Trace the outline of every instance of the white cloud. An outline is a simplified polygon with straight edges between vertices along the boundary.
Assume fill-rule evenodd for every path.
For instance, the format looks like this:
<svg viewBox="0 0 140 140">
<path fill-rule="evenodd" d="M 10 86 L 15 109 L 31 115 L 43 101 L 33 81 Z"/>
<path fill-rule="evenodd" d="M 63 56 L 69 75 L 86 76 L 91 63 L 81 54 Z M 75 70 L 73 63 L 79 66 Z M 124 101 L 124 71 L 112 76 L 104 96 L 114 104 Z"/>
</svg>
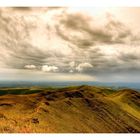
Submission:
<svg viewBox="0 0 140 140">
<path fill-rule="evenodd" d="M 36 69 L 36 66 L 34 65 L 25 65 L 24 68 L 29 69 Z"/>
<path fill-rule="evenodd" d="M 68 72 L 72 73 L 75 71 L 71 70 Z"/>
<path fill-rule="evenodd" d="M 80 72 L 81 72 L 88 69 L 94 67 L 89 63 L 85 63 L 87 62 L 84 63 L 80 63 L 76 68 L 77 71 Z"/>
<path fill-rule="evenodd" d="M 73 61 L 69 63 L 69 64 L 72 69 L 75 65 L 75 62 Z"/>
<path fill-rule="evenodd" d="M 58 67 L 54 66 L 43 65 L 41 70 L 45 72 L 57 72 L 58 71 Z"/>
</svg>

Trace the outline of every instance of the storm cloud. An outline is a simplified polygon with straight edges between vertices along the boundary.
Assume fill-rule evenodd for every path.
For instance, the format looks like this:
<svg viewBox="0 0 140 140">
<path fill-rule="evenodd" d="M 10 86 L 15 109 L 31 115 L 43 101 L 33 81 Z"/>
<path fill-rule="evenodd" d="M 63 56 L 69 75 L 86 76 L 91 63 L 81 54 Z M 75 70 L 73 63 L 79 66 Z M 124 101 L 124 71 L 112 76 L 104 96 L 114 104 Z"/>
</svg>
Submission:
<svg viewBox="0 0 140 140">
<path fill-rule="evenodd" d="M 113 75 L 124 73 L 139 72 L 140 68 L 140 62 L 139 39 L 138 35 L 133 32 L 133 30 L 124 23 L 111 14 L 105 14 L 103 22 L 100 22 L 99 17 L 97 21 L 96 15 L 91 15 L 86 12 L 81 11 L 77 12 L 72 12 L 69 8 L 57 7 L 40 8 L 24 7 L 16 7 L 14 8 L 1 8 L 0 11 L 0 68 L 23 70 L 38 71 L 45 73 L 61 73 L 67 74 L 71 73 L 75 74 L 78 73 L 96 77 L 97 79 L 104 75 Z"/>
<path fill-rule="evenodd" d="M 75 45 L 76 45 L 82 48 L 86 48 L 94 45 L 109 44 L 120 44 L 118 43 L 124 44 L 128 44 L 128 42 L 132 41 L 134 37 L 130 29 L 125 26 L 124 24 L 119 21 L 118 21 L 112 17 L 106 17 L 106 22 L 102 25 L 99 26 L 98 23 L 99 21 L 94 20 L 94 18 L 90 17 L 87 15 L 80 13 L 73 13 L 71 14 L 65 13 L 63 18 L 62 16 L 60 19 L 59 25 L 57 27 L 57 32 L 59 36 L 60 36 L 65 40 L 69 41 Z"/>
</svg>

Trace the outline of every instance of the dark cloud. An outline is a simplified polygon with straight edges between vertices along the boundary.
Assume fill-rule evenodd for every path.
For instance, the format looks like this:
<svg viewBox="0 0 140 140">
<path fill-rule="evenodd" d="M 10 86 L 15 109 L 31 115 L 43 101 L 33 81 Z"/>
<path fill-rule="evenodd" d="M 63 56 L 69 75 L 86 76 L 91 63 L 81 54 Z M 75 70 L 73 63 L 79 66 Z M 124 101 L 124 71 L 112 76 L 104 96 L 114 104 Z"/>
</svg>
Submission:
<svg viewBox="0 0 140 140">
<path fill-rule="evenodd" d="M 63 16 L 60 19 L 59 25 L 57 27 L 56 25 L 58 35 L 64 39 L 65 40 L 69 41 L 74 44 L 82 48 L 83 47 L 87 47 L 99 44 L 113 44 L 120 43 L 127 44 L 127 38 L 131 39 L 133 36 L 129 28 L 126 27 L 123 23 L 112 18 L 108 19 L 107 18 L 107 23 L 106 23 L 101 27 L 99 27 L 97 26 L 99 21 L 98 21 L 93 18 L 88 16 L 88 15 L 80 13 L 74 13 L 70 14 L 65 12 Z"/>
<path fill-rule="evenodd" d="M 77 72 L 84 73 L 94 76 L 95 75 L 100 77 L 101 75 L 133 71 L 140 71 L 140 59 L 139 46 L 135 47 L 132 45 L 135 40 L 139 41 L 137 37 L 133 35 L 133 31 L 132 31 L 120 21 L 114 18 L 106 18 L 106 22 L 101 25 L 99 23 L 100 21 L 96 20 L 96 18 L 89 16 L 85 13 L 70 13 L 66 9 L 63 11 L 56 7 L 46 8 L 49 12 L 47 13 L 45 12 L 39 15 L 33 12 L 40 9 L 38 8 L 15 7 L 11 9 L 19 12 L 22 11 L 29 11 L 34 14 L 19 15 L 13 14 L 7 10 L 1 10 L 0 13 L 0 62 L 0 67 L 2 62 L 6 67 L 17 69 L 25 69 L 41 70 L 44 65 L 45 67 L 45 72 L 54 71 L 62 73 L 70 73 L 68 72 L 79 73 Z M 57 11 L 51 11 L 55 9 Z M 73 66 L 69 65 L 73 63 Z"/>
<path fill-rule="evenodd" d="M 137 55 L 133 53 L 128 52 L 130 53 L 124 52 L 126 53 L 120 53 L 119 59 L 120 59 L 126 62 L 138 61 L 140 58 L 140 56 Z"/>
<path fill-rule="evenodd" d="M 6 9 L 11 10 L 17 12 L 22 12 L 20 13 L 24 12 L 28 12 L 31 13 L 32 11 L 37 12 L 37 11 L 40 12 L 44 12 L 42 11 L 47 12 L 48 11 L 55 10 L 66 9 L 66 7 L 54 7 L 56 6 L 52 7 L 33 7 L 19 6 L 20 7 L 13 6 L 15 7 L 10 7 Z"/>
<path fill-rule="evenodd" d="M 19 7 L 12 7 L 13 10 L 25 11 L 29 11 L 33 9 L 32 8 L 24 6 L 23 7 L 21 6 Z"/>
</svg>

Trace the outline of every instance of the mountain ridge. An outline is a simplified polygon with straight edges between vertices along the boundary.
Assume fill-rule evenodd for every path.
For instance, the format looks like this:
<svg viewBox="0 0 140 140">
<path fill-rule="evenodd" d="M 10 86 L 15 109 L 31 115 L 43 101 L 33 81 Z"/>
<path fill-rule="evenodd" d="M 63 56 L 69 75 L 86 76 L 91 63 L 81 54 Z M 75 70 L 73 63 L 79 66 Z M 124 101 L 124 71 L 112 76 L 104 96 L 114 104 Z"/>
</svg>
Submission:
<svg viewBox="0 0 140 140">
<path fill-rule="evenodd" d="M 0 96 L 0 132 L 3 133 L 51 133 L 140 133 L 140 115 L 139 111 L 140 107 L 139 102 L 140 93 L 134 90 L 129 89 L 117 90 L 119 91 L 109 88 L 83 85 L 81 86 L 74 86 L 62 88 L 33 88 L 7 89 L 0 89 L 0 93 L 5 90 L 5 94 Z"/>
</svg>

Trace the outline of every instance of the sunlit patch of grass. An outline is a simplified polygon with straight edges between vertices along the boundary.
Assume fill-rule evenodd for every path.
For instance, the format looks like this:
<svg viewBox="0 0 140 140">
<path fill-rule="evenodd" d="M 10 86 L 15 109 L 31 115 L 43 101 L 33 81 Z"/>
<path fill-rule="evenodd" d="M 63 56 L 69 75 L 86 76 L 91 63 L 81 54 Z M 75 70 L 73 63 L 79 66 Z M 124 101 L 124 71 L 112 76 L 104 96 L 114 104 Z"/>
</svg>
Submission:
<svg viewBox="0 0 140 140">
<path fill-rule="evenodd" d="M 130 101 L 127 97 L 127 95 L 122 92 L 123 93 L 119 93 L 115 95 L 111 96 L 110 95 L 110 100 L 114 101 L 117 105 L 118 105 L 124 110 L 137 118 L 140 119 L 140 112 L 134 104 L 134 103 Z M 139 108 L 140 110 L 140 105 Z M 131 94 L 130 92 L 129 94 Z"/>
</svg>

